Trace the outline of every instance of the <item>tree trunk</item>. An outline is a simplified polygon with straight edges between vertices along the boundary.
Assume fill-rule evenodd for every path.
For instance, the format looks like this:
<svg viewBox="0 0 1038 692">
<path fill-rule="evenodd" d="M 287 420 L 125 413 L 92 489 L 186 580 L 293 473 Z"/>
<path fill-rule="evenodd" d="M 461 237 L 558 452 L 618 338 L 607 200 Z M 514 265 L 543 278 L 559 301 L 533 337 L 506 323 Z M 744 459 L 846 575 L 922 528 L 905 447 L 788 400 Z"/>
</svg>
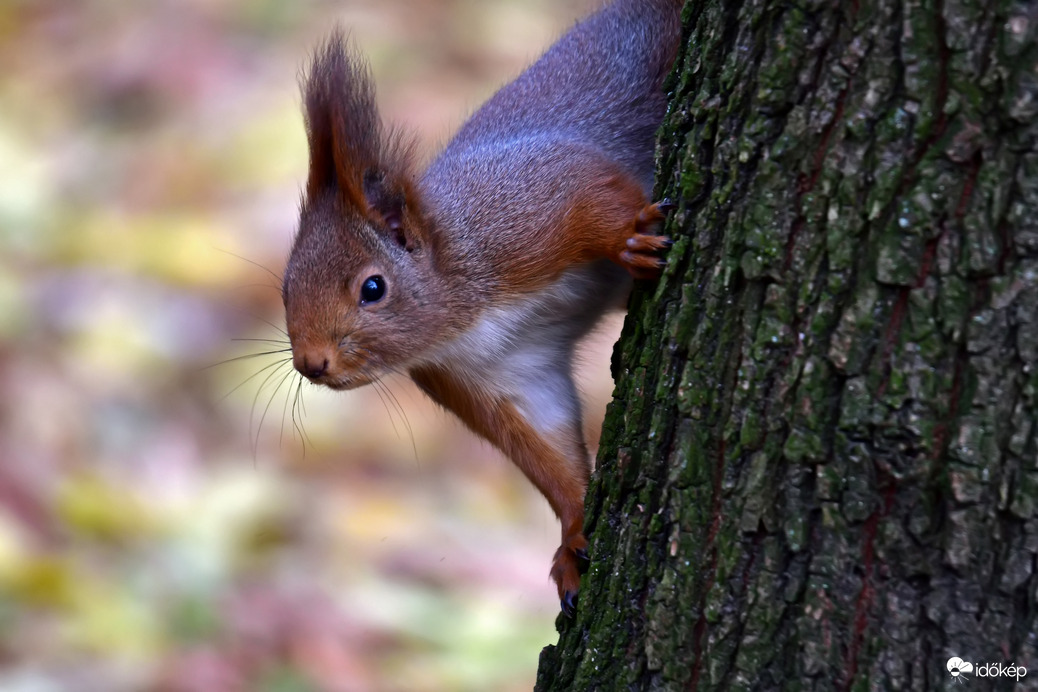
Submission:
<svg viewBox="0 0 1038 692">
<path fill-rule="evenodd" d="M 962 0 L 822 2 L 692 0 L 685 10 L 687 46 L 670 81 L 672 104 L 660 136 L 658 194 L 680 202 L 667 227 L 676 240 L 663 281 L 637 290 L 613 361 L 617 384 L 587 502 L 591 559 L 575 619 L 559 618 L 560 642 L 542 653 L 537 690 L 682 689 L 944 689 L 959 681 L 946 668 L 949 659 L 1028 667 L 1027 677 L 974 681 L 979 669 L 964 674 L 977 689 L 1038 687 L 1038 228 L 1038 8 L 1035 4 Z"/>
</svg>

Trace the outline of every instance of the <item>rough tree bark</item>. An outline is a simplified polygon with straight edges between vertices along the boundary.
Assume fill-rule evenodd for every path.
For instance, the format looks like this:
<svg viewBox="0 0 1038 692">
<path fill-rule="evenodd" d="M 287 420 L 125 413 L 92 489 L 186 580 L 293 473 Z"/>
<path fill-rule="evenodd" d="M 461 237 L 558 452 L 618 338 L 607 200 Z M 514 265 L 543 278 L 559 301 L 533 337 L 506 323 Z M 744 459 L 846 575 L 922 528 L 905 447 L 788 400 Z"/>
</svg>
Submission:
<svg viewBox="0 0 1038 692">
<path fill-rule="evenodd" d="M 559 619 L 560 643 L 543 651 L 537 690 L 682 689 L 941 689 L 957 682 L 944 667 L 950 657 L 1028 667 L 1020 688 L 1038 685 L 1036 621 L 1038 530 L 1038 13 L 1037 4 L 971 0 L 691 1 L 684 11 L 687 47 L 671 80 L 672 104 L 660 136 L 658 196 L 681 200 L 667 230 L 677 239 L 663 281 L 636 291 L 613 364 L 617 383 L 587 504 L 592 559 L 575 620 Z M 1010 689 L 1016 680 L 970 681 L 976 688 Z"/>
</svg>

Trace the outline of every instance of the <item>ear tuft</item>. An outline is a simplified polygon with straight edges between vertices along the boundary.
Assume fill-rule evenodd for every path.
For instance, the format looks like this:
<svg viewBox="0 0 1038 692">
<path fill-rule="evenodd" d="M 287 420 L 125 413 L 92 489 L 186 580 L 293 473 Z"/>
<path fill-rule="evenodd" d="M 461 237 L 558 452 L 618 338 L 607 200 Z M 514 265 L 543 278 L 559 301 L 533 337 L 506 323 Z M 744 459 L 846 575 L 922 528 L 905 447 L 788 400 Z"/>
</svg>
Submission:
<svg viewBox="0 0 1038 692">
<path fill-rule="evenodd" d="M 374 165 L 378 158 L 382 129 L 375 101 L 374 89 L 368 65 L 353 49 L 341 28 L 336 28 L 325 43 L 317 49 L 302 84 L 304 112 L 310 155 L 310 166 L 307 194 L 312 197 L 327 189 L 338 189 L 349 204 L 359 206 L 363 201 L 360 172 Z"/>
<path fill-rule="evenodd" d="M 310 156 L 310 168 L 306 194 L 310 199 L 330 190 L 336 191 L 346 206 L 360 212 L 389 231 L 396 242 L 410 251 L 416 247 L 415 233 L 422 233 L 420 207 L 413 184 L 415 141 L 395 131 L 385 132 L 375 103 L 375 92 L 368 64 L 353 48 L 342 29 L 336 28 L 325 43 L 318 48 L 302 81 L 304 113 Z"/>
</svg>

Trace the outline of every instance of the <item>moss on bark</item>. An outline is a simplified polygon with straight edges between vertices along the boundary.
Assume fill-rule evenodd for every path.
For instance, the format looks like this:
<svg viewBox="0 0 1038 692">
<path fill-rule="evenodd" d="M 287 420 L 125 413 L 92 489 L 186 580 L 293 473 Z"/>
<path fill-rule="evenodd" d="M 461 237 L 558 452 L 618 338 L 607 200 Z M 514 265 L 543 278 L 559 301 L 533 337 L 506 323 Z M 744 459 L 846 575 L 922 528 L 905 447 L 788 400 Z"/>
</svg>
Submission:
<svg viewBox="0 0 1038 692">
<path fill-rule="evenodd" d="M 559 619 L 560 641 L 543 652 L 537 690 L 682 689 L 931 689 L 953 684 L 944 664 L 950 657 L 1025 665 L 1038 680 L 1038 141 L 1038 15 L 1033 4 L 977 1 L 732 2 L 691 0 L 684 12 L 687 46 L 669 83 L 671 106 L 660 135 L 658 193 L 680 202 L 667 227 L 676 240 L 663 281 L 637 290 L 613 361 L 617 383 L 587 504 L 592 559 L 575 620 Z"/>
</svg>

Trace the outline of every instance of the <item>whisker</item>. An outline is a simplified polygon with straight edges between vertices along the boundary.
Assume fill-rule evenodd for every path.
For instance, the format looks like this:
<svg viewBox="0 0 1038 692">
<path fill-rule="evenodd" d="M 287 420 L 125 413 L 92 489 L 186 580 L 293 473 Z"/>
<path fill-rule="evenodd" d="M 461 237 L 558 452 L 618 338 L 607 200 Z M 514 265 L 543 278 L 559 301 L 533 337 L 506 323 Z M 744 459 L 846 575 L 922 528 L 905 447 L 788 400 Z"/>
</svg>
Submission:
<svg viewBox="0 0 1038 692">
<path fill-rule="evenodd" d="M 406 379 L 410 379 L 410 374 L 393 366 L 379 363 L 379 367 L 387 371 L 392 374 L 398 375 Z M 360 355 L 359 351 L 363 351 L 368 354 L 369 359 L 374 355 L 371 350 L 365 347 L 356 347 L 357 350 L 352 351 L 353 354 Z"/>
<path fill-rule="evenodd" d="M 270 399 L 264 409 L 257 427 L 257 433 L 255 447 L 255 454 L 258 454 L 259 440 L 263 424 L 271 406 L 281 388 L 284 384 L 292 375 L 294 371 L 290 370 L 283 375 L 274 388 L 271 393 Z"/>
<path fill-rule="evenodd" d="M 254 342 L 275 344 L 284 345 L 289 345 L 290 341 L 286 339 L 256 338 L 232 338 L 231 342 Z"/>
<path fill-rule="evenodd" d="M 381 383 L 377 378 L 372 381 L 373 388 L 381 402 L 386 412 L 389 419 L 395 435 L 399 438 L 400 436 L 398 429 L 397 429 L 394 417 L 387 404 L 385 398 L 383 398 L 382 390 L 380 387 Z"/>
<path fill-rule="evenodd" d="M 305 403 L 305 397 L 300 398 L 302 414 L 304 418 L 309 415 L 308 414 Z"/>
<path fill-rule="evenodd" d="M 228 310 L 235 313 L 243 315 L 258 321 L 275 330 L 275 331 L 288 338 L 287 331 L 283 328 L 258 314 L 238 307 L 230 307 Z"/>
<path fill-rule="evenodd" d="M 255 378 L 271 368 L 277 366 L 283 366 L 285 363 L 290 362 L 290 359 L 282 359 L 269 364 L 259 370 L 251 375 L 220 398 L 219 401 L 222 401 L 226 399 L 236 391 Z"/>
<path fill-rule="evenodd" d="M 265 266 L 255 261 L 249 259 L 245 257 L 221 248 L 213 248 L 218 251 L 236 258 L 263 270 L 265 271 L 278 282 L 279 288 L 283 283 L 283 277 L 277 274 Z"/>
<path fill-rule="evenodd" d="M 259 431 L 258 427 L 255 439 L 252 435 L 256 406 L 261 395 L 272 378 L 276 377 L 282 368 L 291 362 L 286 360 L 273 369 L 264 379 L 255 393 L 250 411 L 249 422 L 249 434 L 250 440 L 256 439 L 253 448 L 254 462 L 258 453 Z M 259 427 L 262 427 L 262 420 Z"/>
<path fill-rule="evenodd" d="M 407 421 L 406 413 L 400 404 L 399 401 L 391 391 L 386 383 L 380 378 L 375 378 L 373 381 L 388 397 L 395 411 L 401 418 L 408 430 L 410 431 L 410 427 Z"/>
<path fill-rule="evenodd" d="M 296 391 L 292 406 L 292 418 L 294 429 L 299 432 L 301 441 L 303 446 L 303 453 L 305 458 L 307 441 L 313 447 L 313 442 L 309 438 L 304 425 L 301 419 L 297 421 L 297 414 L 298 408 L 302 400 L 302 395 L 304 380 L 301 376 L 296 387 Z"/>
<path fill-rule="evenodd" d="M 286 392 L 281 422 L 279 437 L 279 449 L 283 448 L 284 431 L 289 402 L 291 398 L 292 388 L 290 384 L 288 389 Z"/>
<path fill-rule="evenodd" d="M 281 334 L 288 338 L 288 332 L 283 328 L 278 326 L 272 322 L 268 320 L 257 315 L 254 314 L 251 316 L 260 321 L 274 329 Z"/>
<path fill-rule="evenodd" d="M 399 401 L 395 394 L 381 378 L 375 378 L 374 382 L 377 382 L 385 392 L 392 402 L 401 418 L 410 439 L 416 462 L 420 465 L 420 461 L 413 429 L 407 416 L 406 410 Z M 396 432 L 395 425 L 394 432 Z"/>
<path fill-rule="evenodd" d="M 239 290 L 259 288 L 265 288 L 277 291 L 280 295 L 282 290 L 281 286 L 269 283 L 254 282 L 254 283 L 237 284 L 232 287 L 232 290 Z"/>
<path fill-rule="evenodd" d="M 414 453 L 416 462 L 420 464 L 417 446 L 412 427 L 406 414 L 406 409 L 400 404 L 399 400 L 385 382 L 380 377 L 374 377 L 371 383 L 386 394 L 400 417 L 409 435 Z M 373 353 L 364 346 L 356 346 L 350 351 L 351 355 L 361 355 L 361 351 L 365 352 L 370 360 Z M 409 376 L 394 367 L 380 364 L 381 367 L 391 373 L 407 377 Z M 395 433 L 399 436 L 391 413 L 390 420 Z"/>
<path fill-rule="evenodd" d="M 242 355 L 226 359 L 200 368 L 200 372 L 232 363 L 261 357 L 274 355 L 291 352 L 291 348 L 284 348 Z"/>
</svg>

